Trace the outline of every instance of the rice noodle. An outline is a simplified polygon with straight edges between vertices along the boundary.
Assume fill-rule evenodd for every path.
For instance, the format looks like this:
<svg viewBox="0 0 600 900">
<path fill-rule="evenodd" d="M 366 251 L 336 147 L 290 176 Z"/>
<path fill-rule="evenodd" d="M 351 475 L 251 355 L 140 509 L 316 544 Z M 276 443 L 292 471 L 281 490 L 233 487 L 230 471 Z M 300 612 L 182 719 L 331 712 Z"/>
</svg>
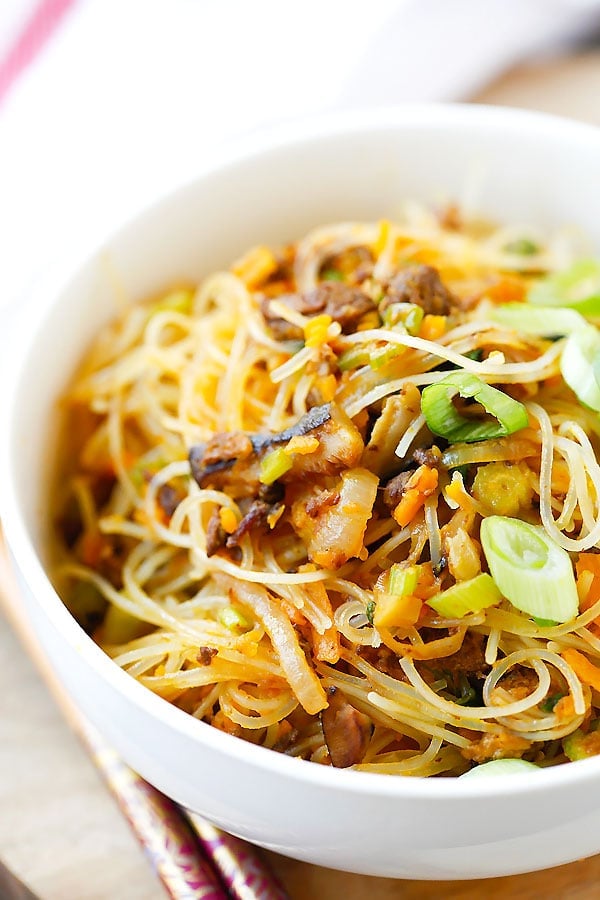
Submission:
<svg viewBox="0 0 600 900">
<path fill-rule="evenodd" d="M 408 203 L 402 222 L 349 222 L 320 227 L 289 247 L 257 247 L 226 271 L 127 310 L 99 336 L 66 397 L 65 441 L 56 481 L 60 544 L 55 579 L 66 603 L 116 663 L 161 697 L 192 715 L 263 746 L 326 765 L 338 764 L 331 730 L 341 729 L 349 766 L 372 773 L 416 777 L 458 775 L 489 758 L 520 756 L 547 767 L 569 759 L 568 736 L 586 736 L 600 714 L 600 473 L 600 416 L 579 402 L 560 372 L 566 339 L 522 334 L 495 321 L 499 305 L 525 301 L 531 284 L 576 259 L 566 234 L 546 237 L 531 226 L 473 224 Z M 489 570 L 479 537 L 483 517 L 504 514 L 542 526 L 553 541 L 571 554 L 581 610 L 570 622 L 537 620 L 503 600 L 485 609 L 450 607 L 446 617 L 428 604 L 439 593 Z M 447 439 L 420 404 L 423 390 L 451 372 L 468 373 L 526 406 L 528 426 L 487 440 Z M 456 398 L 459 415 L 482 419 L 481 406 Z M 343 489 L 349 482 L 370 484 L 363 497 Z"/>
</svg>

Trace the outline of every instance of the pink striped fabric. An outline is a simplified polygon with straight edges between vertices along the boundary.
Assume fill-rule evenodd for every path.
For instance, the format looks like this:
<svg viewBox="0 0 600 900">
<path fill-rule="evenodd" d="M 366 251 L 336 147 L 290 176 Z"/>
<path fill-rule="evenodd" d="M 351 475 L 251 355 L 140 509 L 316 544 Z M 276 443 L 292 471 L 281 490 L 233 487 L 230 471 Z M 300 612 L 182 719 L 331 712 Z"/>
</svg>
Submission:
<svg viewBox="0 0 600 900">
<path fill-rule="evenodd" d="M 34 8 L 22 27 L 15 40 L 0 60 L 0 105 L 11 88 L 25 68 L 31 63 L 43 47 L 67 12 L 77 0 L 41 0 Z"/>
</svg>

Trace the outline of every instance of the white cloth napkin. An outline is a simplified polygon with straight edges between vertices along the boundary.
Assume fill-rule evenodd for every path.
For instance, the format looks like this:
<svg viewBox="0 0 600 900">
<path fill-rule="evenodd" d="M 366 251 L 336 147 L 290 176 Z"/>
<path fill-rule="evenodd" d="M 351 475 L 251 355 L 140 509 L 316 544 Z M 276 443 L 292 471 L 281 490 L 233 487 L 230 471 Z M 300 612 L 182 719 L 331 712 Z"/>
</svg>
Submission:
<svg viewBox="0 0 600 900">
<path fill-rule="evenodd" d="M 256 128 L 333 109 L 384 105 L 400 101 L 464 99 L 516 60 L 586 33 L 598 22 L 600 3 L 594 0 L 217 0 L 77 0 L 39 56 L 28 66 L 0 107 L 0 307 L 12 301 L 44 267 L 83 241 L 90 244 L 137 206 L 193 173 L 219 143 Z M 3 1 L 11 6 L 13 28 L 15 0 L 0 0 L 0 30 Z M 8 44 L 4 32 L 0 49 Z"/>
</svg>

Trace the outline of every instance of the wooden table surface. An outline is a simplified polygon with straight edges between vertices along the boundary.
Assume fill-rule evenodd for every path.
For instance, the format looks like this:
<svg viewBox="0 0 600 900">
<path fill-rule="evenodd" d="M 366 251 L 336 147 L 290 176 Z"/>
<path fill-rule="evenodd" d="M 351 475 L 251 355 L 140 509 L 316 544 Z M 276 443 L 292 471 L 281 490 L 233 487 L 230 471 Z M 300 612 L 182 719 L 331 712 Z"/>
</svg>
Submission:
<svg viewBox="0 0 600 900">
<path fill-rule="evenodd" d="M 61 717 L 37 671 L 0 613 L 0 654 L 3 678 L 0 695 L 0 857 L 45 900 L 164 900 L 165 895 L 113 801 L 79 743 Z M 352 875 L 293 861 L 270 853 L 264 853 L 294 900 L 344 900 L 405 898 L 409 900 L 503 898 L 526 900 L 539 897 L 590 900 L 600 897 L 600 856 L 539 873 L 475 882 L 411 882 Z M 600 50 L 561 60 L 547 61 L 515 70 L 482 94 L 479 101 L 551 111 L 600 124 Z"/>
</svg>

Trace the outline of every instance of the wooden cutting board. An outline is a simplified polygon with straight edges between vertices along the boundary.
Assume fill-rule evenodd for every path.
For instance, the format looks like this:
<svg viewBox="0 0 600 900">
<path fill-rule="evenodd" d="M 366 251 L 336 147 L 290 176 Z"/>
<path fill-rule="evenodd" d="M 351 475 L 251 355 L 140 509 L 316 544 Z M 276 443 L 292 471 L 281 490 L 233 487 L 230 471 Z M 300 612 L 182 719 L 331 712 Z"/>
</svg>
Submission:
<svg viewBox="0 0 600 900">
<path fill-rule="evenodd" d="M 61 717 L 36 669 L 4 619 L 0 614 L 0 652 L 2 679 L 0 694 L 0 857 L 45 900 L 164 900 L 165 895 L 85 752 Z M 600 856 L 534 874 L 472 882 L 411 882 L 352 875 L 309 865 L 268 853 L 264 854 L 285 885 L 293 900 L 391 900 L 398 897 L 408 900 L 472 900 L 504 898 L 515 900 L 568 898 L 572 900 L 597 900 L 600 896 Z M 516 70 L 476 99 L 482 102 L 515 105 L 561 113 L 600 124 L 600 51 Z"/>
</svg>

